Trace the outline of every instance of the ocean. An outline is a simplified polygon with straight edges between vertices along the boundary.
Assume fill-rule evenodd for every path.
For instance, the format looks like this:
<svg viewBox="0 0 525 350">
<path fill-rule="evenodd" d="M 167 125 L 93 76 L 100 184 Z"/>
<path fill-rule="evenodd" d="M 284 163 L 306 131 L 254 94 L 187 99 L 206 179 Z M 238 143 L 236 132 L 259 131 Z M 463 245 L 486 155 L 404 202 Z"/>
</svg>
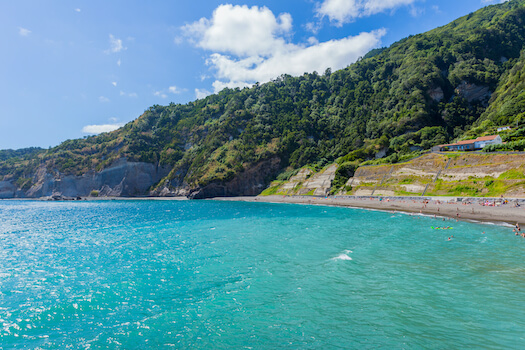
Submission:
<svg viewBox="0 0 525 350">
<path fill-rule="evenodd" d="M 523 349 L 525 345 L 525 239 L 515 236 L 508 227 L 397 213 L 317 206 L 216 201 L 181 201 L 135 200 L 56 202 L 2 200 L 0 204 L 0 349 L 96 349 L 100 348 L 121 349 L 173 348 L 178 349 L 314 349 Z M 447 231 L 434 227 L 452 226 Z"/>
</svg>

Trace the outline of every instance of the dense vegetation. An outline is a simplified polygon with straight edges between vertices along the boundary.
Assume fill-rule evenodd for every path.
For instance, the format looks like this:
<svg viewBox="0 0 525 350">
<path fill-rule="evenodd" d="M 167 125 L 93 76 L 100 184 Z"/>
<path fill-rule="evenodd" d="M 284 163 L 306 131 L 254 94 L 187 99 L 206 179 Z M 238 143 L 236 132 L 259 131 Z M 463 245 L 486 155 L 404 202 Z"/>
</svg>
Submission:
<svg viewBox="0 0 525 350">
<path fill-rule="evenodd" d="M 356 165 L 381 155 L 394 162 L 408 155 L 455 139 L 494 133 L 497 126 L 521 122 L 525 114 L 525 0 L 514 0 L 485 8 L 432 31 L 403 39 L 390 47 L 372 51 L 362 59 L 343 70 L 307 73 L 298 77 L 283 75 L 271 82 L 244 89 L 226 89 L 217 94 L 184 105 L 152 106 L 137 119 L 114 132 L 65 142 L 48 150 L 37 150 L 21 165 L 20 155 L 9 157 L 0 152 L 0 179 L 28 178 L 39 163 L 65 174 L 82 174 L 103 169 L 119 158 L 165 165 L 174 168 L 168 177 L 174 187 L 184 182 L 195 188 L 215 182 L 227 182 L 246 169 L 262 161 L 275 157 L 280 158 L 280 170 L 285 174 L 307 164 L 318 168 L 336 160 L 345 167 L 339 173 L 340 183 L 350 176 Z"/>
</svg>

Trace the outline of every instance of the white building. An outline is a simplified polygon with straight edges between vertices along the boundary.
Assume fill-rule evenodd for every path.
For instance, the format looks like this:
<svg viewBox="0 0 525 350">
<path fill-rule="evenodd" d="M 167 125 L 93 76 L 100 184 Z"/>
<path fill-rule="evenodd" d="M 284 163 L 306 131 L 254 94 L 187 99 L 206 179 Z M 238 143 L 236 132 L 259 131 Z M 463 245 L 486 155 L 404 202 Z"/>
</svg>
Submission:
<svg viewBox="0 0 525 350">
<path fill-rule="evenodd" d="M 500 136 L 498 135 L 490 135 L 492 136 L 488 136 L 480 137 L 474 140 L 475 142 L 475 149 L 481 149 L 487 145 L 492 144 L 502 144 L 502 140 Z"/>
</svg>

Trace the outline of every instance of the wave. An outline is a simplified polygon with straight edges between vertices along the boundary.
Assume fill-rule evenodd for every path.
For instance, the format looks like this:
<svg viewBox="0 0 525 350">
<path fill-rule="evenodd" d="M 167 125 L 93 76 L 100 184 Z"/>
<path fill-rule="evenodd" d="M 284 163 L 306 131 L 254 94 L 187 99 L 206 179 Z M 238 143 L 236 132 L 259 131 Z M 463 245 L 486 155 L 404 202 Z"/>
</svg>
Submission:
<svg viewBox="0 0 525 350">
<path fill-rule="evenodd" d="M 342 260 L 349 261 L 354 260 L 349 256 L 346 254 L 351 253 L 353 252 L 350 250 L 345 250 L 344 253 L 339 254 L 338 256 L 331 259 L 332 260 Z"/>
</svg>

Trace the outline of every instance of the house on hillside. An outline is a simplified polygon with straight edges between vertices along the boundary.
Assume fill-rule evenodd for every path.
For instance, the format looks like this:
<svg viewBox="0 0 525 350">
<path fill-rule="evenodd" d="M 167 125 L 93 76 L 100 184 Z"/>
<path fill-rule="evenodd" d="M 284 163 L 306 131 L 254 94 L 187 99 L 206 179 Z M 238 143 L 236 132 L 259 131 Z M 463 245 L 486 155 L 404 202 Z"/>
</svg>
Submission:
<svg viewBox="0 0 525 350">
<path fill-rule="evenodd" d="M 491 135 L 477 138 L 472 140 L 466 140 L 460 141 L 456 143 L 451 144 L 439 145 L 432 148 L 432 151 L 436 152 L 439 151 L 470 151 L 479 150 L 489 144 L 501 144 L 503 139 L 498 135 Z"/>
<path fill-rule="evenodd" d="M 497 128 L 497 132 L 503 132 L 501 131 L 511 130 L 511 127 L 509 126 L 501 126 Z"/>
<path fill-rule="evenodd" d="M 492 135 L 488 136 L 480 137 L 474 140 L 475 142 L 475 149 L 481 149 L 487 145 L 492 144 L 502 144 L 502 140 L 500 136 L 498 135 Z"/>
</svg>

